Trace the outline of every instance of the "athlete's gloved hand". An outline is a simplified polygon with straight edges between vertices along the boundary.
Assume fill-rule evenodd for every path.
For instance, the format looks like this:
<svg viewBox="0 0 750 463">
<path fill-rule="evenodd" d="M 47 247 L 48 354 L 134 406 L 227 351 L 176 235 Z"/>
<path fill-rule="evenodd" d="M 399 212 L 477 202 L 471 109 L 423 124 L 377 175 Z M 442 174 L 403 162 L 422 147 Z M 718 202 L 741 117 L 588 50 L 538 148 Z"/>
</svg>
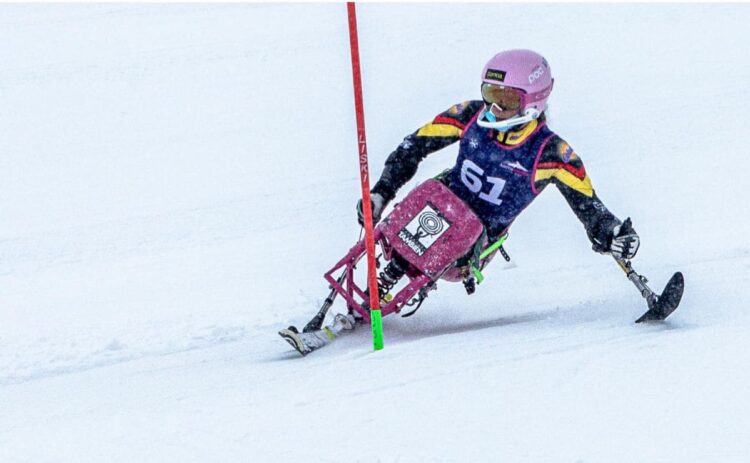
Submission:
<svg viewBox="0 0 750 463">
<path fill-rule="evenodd" d="M 612 238 L 609 250 L 614 257 L 618 259 L 632 259 L 636 254 L 639 248 L 640 242 L 639 236 L 633 228 L 630 218 L 627 218 L 624 223 L 615 226 L 612 231 Z"/>
<path fill-rule="evenodd" d="M 379 221 L 383 212 L 388 203 L 383 196 L 377 193 L 372 193 L 370 197 L 371 199 L 371 203 L 373 219 L 373 224 L 377 224 Z M 360 199 L 357 204 L 358 221 L 360 225 L 364 226 L 364 215 L 363 208 L 362 199 Z"/>
</svg>

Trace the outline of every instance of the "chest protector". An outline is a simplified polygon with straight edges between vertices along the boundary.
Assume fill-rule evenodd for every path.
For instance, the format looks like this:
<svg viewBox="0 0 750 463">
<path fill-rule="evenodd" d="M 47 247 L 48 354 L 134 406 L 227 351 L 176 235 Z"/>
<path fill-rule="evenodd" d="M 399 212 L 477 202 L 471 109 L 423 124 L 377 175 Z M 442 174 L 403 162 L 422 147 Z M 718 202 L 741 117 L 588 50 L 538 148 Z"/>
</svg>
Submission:
<svg viewBox="0 0 750 463">
<path fill-rule="evenodd" d="M 525 141 L 516 146 L 504 145 L 497 141 L 497 131 L 477 126 L 475 117 L 464 130 L 456 163 L 446 176 L 448 187 L 466 203 L 467 203 L 486 227 L 491 237 L 495 237 L 508 228 L 513 221 L 533 200 L 539 193 L 534 186 L 534 178 L 535 168 L 544 145 L 555 134 L 542 122 Z"/>
</svg>

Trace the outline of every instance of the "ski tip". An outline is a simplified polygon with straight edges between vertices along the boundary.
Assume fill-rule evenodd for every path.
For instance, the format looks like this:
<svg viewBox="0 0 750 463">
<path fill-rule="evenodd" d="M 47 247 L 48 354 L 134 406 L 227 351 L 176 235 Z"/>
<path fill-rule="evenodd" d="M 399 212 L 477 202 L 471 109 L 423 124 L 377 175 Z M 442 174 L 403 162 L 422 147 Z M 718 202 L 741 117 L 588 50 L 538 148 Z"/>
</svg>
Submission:
<svg viewBox="0 0 750 463">
<path fill-rule="evenodd" d="M 678 307 L 682 298 L 684 290 L 684 278 L 682 272 L 676 272 L 667 284 L 659 299 L 659 303 L 661 304 L 666 315 L 668 315 Z"/>
<path fill-rule="evenodd" d="M 281 330 L 277 333 L 285 340 L 299 353 L 303 356 L 307 355 L 310 352 L 299 337 L 296 329 L 292 330 L 291 328 Z"/>
<path fill-rule="evenodd" d="M 670 279 L 657 301 L 654 307 L 650 309 L 639 318 L 635 323 L 663 321 L 673 312 L 676 310 L 680 303 L 684 292 L 684 275 L 680 272 L 676 272 Z"/>
</svg>

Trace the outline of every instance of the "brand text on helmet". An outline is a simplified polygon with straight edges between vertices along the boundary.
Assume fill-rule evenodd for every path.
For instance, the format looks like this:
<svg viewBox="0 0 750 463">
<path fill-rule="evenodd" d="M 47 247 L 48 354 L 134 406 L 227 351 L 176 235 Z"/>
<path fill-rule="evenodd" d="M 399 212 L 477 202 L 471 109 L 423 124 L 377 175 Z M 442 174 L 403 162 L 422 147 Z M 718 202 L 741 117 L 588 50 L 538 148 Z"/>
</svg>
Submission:
<svg viewBox="0 0 750 463">
<path fill-rule="evenodd" d="M 528 77 L 529 84 L 533 84 L 537 79 L 544 75 L 544 68 L 541 66 L 536 67 Z"/>
</svg>

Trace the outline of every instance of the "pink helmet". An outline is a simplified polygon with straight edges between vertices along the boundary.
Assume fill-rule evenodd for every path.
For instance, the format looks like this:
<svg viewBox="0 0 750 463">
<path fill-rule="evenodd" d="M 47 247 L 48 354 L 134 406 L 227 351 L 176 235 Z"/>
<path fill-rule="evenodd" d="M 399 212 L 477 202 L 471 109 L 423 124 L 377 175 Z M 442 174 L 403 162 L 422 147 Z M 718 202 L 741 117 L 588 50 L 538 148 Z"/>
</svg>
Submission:
<svg viewBox="0 0 750 463">
<path fill-rule="evenodd" d="M 521 113 L 530 108 L 534 108 L 540 113 L 544 111 L 547 106 L 546 102 L 552 90 L 554 80 L 551 75 L 550 67 L 544 57 L 533 51 L 522 49 L 516 49 L 500 52 L 487 62 L 482 73 L 482 82 L 520 89 L 524 92 Z"/>
</svg>

